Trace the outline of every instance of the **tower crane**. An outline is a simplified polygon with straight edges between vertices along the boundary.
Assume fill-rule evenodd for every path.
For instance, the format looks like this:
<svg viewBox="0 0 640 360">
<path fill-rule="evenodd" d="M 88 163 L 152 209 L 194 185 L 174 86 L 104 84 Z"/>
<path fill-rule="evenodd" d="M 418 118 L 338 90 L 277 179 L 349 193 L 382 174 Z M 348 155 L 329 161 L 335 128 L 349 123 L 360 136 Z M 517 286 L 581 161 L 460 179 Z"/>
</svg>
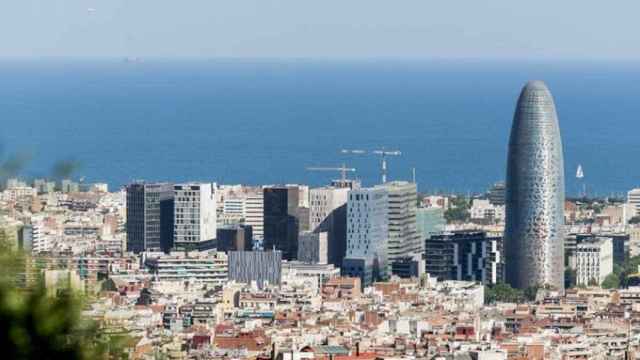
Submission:
<svg viewBox="0 0 640 360">
<path fill-rule="evenodd" d="M 377 155 L 381 157 L 381 175 L 383 184 L 387 182 L 387 156 L 400 156 L 401 152 L 398 150 L 392 150 L 392 151 L 381 148 L 383 149 L 375 150 L 371 151 L 369 154 Z M 367 154 L 366 150 L 350 150 L 344 149 L 340 151 L 343 154 Z"/>
<path fill-rule="evenodd" d="M 340 171 L 341 173 L 341 180 L 344 184 L 347 176 L 347 172 L 354 172 L 357 170 L 354 168 L 349 168 L 343 163 L 341 167 L 307 167 L 306 169 L 310 171 Z"/>
</svg>

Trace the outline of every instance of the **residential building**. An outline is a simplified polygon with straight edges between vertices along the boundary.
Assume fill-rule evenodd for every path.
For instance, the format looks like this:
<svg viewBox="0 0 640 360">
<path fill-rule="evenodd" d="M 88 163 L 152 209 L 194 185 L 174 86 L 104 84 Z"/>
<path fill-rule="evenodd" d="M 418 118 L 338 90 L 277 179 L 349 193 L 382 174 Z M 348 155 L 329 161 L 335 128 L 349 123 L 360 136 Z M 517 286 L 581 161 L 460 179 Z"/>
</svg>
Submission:
<svg viewBox="0 0 640 360">
<path fill-rule="evenodd" d="M 495 284 L 504 281 L 504 265 L 503 242 L 501 237 L 489 237 L 485 231 L 461 231 L 451 233 L 445 233 L 429 237 L 425 242 L 425 250 L 426 272 L 430 275 L 436 277 L 440 280 L 453 280 L 478 281 L 484 284 Z"/>
<path fill-rule="evenodd" d="M 191 251 L 189 252 L 174 252 L 153 257 L 153 256 L 148 257 L 145 263 L 156 280 L 161 281 L 174 281 L 178 282 L 191 281 L 206 284 L 210 286 L 223 286 L 228 280 L 228 258 L 226 254 L 222 252 L 207 252 Z"/>
<path fill-rule="evenodd" d="M 613 272 L 613 241 L 609 238 L 601 238 L 599 239 L 585 240 L 577 245 L 576 254 L 576 283 L 579 285 L 601 284 L 608 275 Z"/>
</svg>

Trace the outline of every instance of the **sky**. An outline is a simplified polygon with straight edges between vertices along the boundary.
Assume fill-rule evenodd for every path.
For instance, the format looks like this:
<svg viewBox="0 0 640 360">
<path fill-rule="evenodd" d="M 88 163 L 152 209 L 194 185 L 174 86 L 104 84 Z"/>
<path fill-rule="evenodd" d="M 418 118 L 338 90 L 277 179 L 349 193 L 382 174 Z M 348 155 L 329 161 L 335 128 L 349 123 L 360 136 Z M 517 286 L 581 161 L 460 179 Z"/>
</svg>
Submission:
<svg viewBox="0 0 640 360">
<path fill-rule="evenodd" d="M 640 10 L 640 1 L 549 0 L 527 1 L 501 0 L 314 0 L 2 0 L 0 6 L 0 58 L 95 57 L 220 58 L 317 58 L 326 59 L 375 58 L 455 58 L 540 59 L 608 59 L 631 60 L 640 59 L 640 22 L 636 20 Z"/>
</svg>

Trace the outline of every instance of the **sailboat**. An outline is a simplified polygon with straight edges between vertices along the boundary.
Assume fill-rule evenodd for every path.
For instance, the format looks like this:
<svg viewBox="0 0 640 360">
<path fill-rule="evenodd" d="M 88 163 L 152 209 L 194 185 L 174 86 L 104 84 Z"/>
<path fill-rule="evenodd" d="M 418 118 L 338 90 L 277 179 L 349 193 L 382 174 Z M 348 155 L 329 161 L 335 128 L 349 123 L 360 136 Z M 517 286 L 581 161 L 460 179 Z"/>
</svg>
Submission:
<svg viewBox="0 0 640 360">
<path fill-rule="evenodd" d="M 584 178 L 584 173 L 581 165 L 579 163 L 576 173 L 576 177 L 577 179 L 581 179 Z"/>
</svg>

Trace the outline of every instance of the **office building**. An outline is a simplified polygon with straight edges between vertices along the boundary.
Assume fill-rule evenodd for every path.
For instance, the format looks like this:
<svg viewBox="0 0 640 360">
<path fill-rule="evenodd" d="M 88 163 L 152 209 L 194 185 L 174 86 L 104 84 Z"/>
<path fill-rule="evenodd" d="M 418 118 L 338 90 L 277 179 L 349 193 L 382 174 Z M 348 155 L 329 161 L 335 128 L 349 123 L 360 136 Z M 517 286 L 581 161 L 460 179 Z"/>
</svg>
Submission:
<svg viewBox="0 0 640 360">
<path fill-rule="evenodd" d="M 259 288 L 263 288 L 266 284 L 279 286 L 281 281 L 281 275 L 282 251 L 232 251 L 228 253 L 229 259 L 229 280 L 249 284 L 255 282 Z"/>
<path fill-rule="evenodd" d="M 230 225 L 222 226 L 217 228 L 216 245 L 216 250 L 225 252 L 232 251 L 252 250 L 253 246 L 252 227 L 245 225 Z"/>
<path fill-rule="evenodd" d="M 347 201 L 349 188 L 325 187 L 310 189 L 310 217 L 309 221 L 311 231 L 316 232 L 326 232 L 327 236 L 328 256 L 328 262 L 340 267 L 346 252 L 346 223 Z"/>
<path fill-rule="evenodd" d="M 624 262 L 629 258 L 629 248 L 630 238 L 629 234 L 619 233 L 590 233 L 586 234 L 576 234 L 576 245 L 586 241 L 601 239 L 603 240 L 610 239 L 612 243 L 612 254 L 613 264 L 616 265 L 623 266 Z M 564 249 L 568 249 L 566 245 Z"/>
<path fill-rule="evenodd" d="M 328 264 L 328 234 L 325 232 L 320 232 L 316 233 L 312 232 L 303 232 L 299 234 L 299 240 L 297 260 L 301 262 L 307 263 Z"/>
<path fill-rule="evenodd" d="M 264 240 L 263 245 L 265 250 L 278 250 L 282 251 L 282 257 L 286 260 L 295 260 L 298 250 L 298 234 L 300 230 L 299 213 L 300 213 L 299 200 L 299 191 L 298 187 L 290 186 L 273 186 L 264 188 Z"/>
<path fill-rule="evenodd" d="M 446 220 L 444 217 L 444 209 L 435 207 L 430 208 L 422 207 L 416 208 L 416 225 L 421 241 L 424 241 L 428 237 L 435 234 L 441 233 L 445 230 Z"/>
<path fill-rule="evenodd" d="M 625 217 L 626 221 L 636 216 L 640 215 L 640 188 L 634 188 L 627 193 L 627 205 L 625 208 L 626 212 Z"/>
<path fill-rule="evenodd" d="M 492 205 L 503 206 L 505 205 L 506 190 L 506 186 L 505 182 L 497 182 L 489 189 L 487 193 L 487 197 L 489 201 Z"/>
<path fill-rule="evenodd" d="M 553 99 L 545 84 L 540 81 L 530 81 L 523 89 L 518 100 L 509 141 L 506 188 L 506 210 L 505 243 L 507 281 L 513 287 L 522 289 L 532 286 L 549 286 L 562 291 L 564 287 L 564 205 L 565 200 L 563 152 L 557 116 Z"/>
<path fill-rule="evenodd" d="M 244 223 L 252 228 L 253 234 L 254 239 L 264 239 L 264 200 L 262 191 L 261 189 L 259 193 L 247 195 L 245 202 L 245 206 Z"/>
<path fill-rule="evenodd" d="M 388 193 L 384 187 L 376 187 L 372 188 L 363 188 L 350 191 L 347 203 L 347 249 L 342 268 L 342 275 L 361 278 L 362 286 L 368 286 L 377 280 L 386 279 L 389 275 L 388 252 L 389 228 L 389 206 Z"/>
<path fill-rule="evenodd" d="M 388 260 L 392 261 L 409 256 L 422 254 L 424 244 L 417 229 L 416 217 L 417 205 L 417 188 L 415 183 L 400 181 L 393 181 L 377 186 L 387 191 L 388 205 L 388 229 L 389 233 L 388 242 Z"/>
<path fill-rule="evenodd" d="M 204 250 L 214 248 L 217 228 L 217 220 L 215 190 L 215 184 L 207 183 L 187 183 L 174 185 L 174 247 L 178 249 Z"/>
<path fill-rule="evenodd" d="M 599 286 L 609 274 L 613 272 L 613 241 L 609 238 L 597 238 L 583 241 L 577 245 L 576 254 L 576 281 L 577 285 L 594 285 Z"/>
<path fill-rule="evenodd" d="M 431 276 L 436 277 L 440 280 L 453 280 L 478 281 L 484 284 L 495 284 L 504 281 L 504 267 L 503 244 L 501 237 L 493 237 L 482 231 L 459 231 L 461 232 L 445 233 L 431 236 L 425 242 L 425 250 L 426 272 Z"/>
<path fill-rule="evenodd" d="M 173 215 L 174 205 L 173 200 L 174 196 L 173 185 L 166 183 L 133 183 L 126 186 L 126 209 L 127 251 L 138 253 L 145 251 L 169 251 L 173 244 Z"/>
<path fill-rule="evenodd" d="M 418 255 L 411 257 L 409 256 L 402 258 L 396 260 L 391 263 L 391 271 L 393 275 L 402 278 L 420 278 L 424 274 L 426 270 L 425 265 L 426 263 L 424 259 L 422 259 L 420 255 Z"/>
</svg>

